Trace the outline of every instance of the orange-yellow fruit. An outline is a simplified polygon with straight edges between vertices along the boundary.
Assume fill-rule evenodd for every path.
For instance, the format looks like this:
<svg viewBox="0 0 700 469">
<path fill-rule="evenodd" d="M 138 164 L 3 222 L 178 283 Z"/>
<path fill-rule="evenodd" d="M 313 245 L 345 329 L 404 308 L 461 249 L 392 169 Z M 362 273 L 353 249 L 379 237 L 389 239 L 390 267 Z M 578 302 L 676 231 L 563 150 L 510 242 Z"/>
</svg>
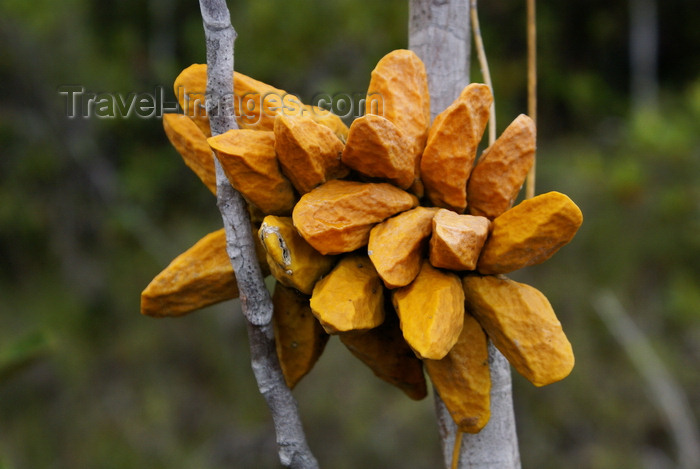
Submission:
<svg viewBox="0 0 700 469">
<path fill-rule="evenodd" d="M 176 78 L 174 84 L 174 93 L 183 111 L 184 115 L 192 119 L 193 121 L 207 137 L 211 136 L 210 126 L 206 108 L 206 95 L 207 77 L 206 72 L 207 66 L 203 64 L 193 64 L 182 71 Z"/>
<path fill-rule="evenodd" d="M 303 106 L 302 116 L 307 116 L 312 118 L 316 122 L 332 130 L 337 137 L 343 142 L 346 141 L 349 129 L 338 115 L 335 114 L 330 111 L 317 106 L 305 104 Z"/>
<path fill-rule="evenodd" d="M 402 331 L 407 342 L 420 358 L 440 360 L 447 354 L 457 341 L 462 329 L 464 317 L 464 295 L 459 278 L 456 274 L 440 271 L 432 267 L 428 261 L 424 260 L 419 274 L 411 284 L 393 291 L 392 301 L 399 317 Z"/>
<path fill-rule="evenodd" d="M 305 294 L 310 295 L 317 280 L 331 270 L 336 260 L 335 257 L 322 255 L 311 247 L 298 233 L 293 225 L 291 217 L 279 217 L 271 215 L 265 217 L 258 231 L 259 238 L 267 254 L 266 258 L 272 274 L 283 285 L 294 288 Z"/>
<path fill-rule="evenodd" d="M 296 198 L 291 183 L 281 174 L 274 147 L 274 132 L 236 129 L 208 139 L 208 143 L 215 152 L 231 184 L 251 203 L 267 214 L 284 215 L 289 214 L 294 206 Z"/>
<path fill-rule="evenodd" d="M 316 318 L 312 314 L 309 304 L 309 298 L 300 294 L 295 290 L 276 283 L 272 299 L 273 303 L 273 326 L 275 337 L 276 351 L 287 386 L 291 389 L 311 370 L 322 353 L 329 338 Z"/>
<path fill-rule="evenodd" d="M 341 178 L 349 174 L 349 169 L 342 164 L 341 159 L 343 144 L 329 128 L 319 124 L 308 117 L 295 116 L 289 117 L 279 114 L 274 120 L 275 147 L 282 170 L 300 194 L 305 194 L 317 186 L 331 179 Z"/>
<path fill-rule="evenodd" d="M 420 167 L 421 177 L 427 194 L 434 205 L 463 213 L 467 205 L 467 183 L 473 167 L 477 150 L 489 117 L 489 109 L 494 99 L 487 85 L 474 83 L 467 86 L 453 103 L 436 117 L 430 129 L 426 146 L 421 159 Z"/>
<path fill-rule="evenodd" d="M 494 344 L 504 355 L 520 374 L 537 386 L 543 386 L 560 380 L 568 376 L 574 365 L 573 351 L 547 298 L 535 288 L 500 276 L 482 276 L 475 274 L 469 274 L 463 278 L 463 283 L 467 310 L 475 316 Z"/>
<path fill-rule="evenodd" d="M 536 145 L 536 131 L 534 122 L 528 116 L 521 114 L 510 124 L 499 138 L 488 148 L 484 152 L 478 161 L 471 174 L 467 189 L 467 195 L 470 214 L 483 216 L 493 219 L 511 207 L 517 196 L 530 169 L 534 163 L 534 157 Z"/>
<path fill-rule="evenodd" d="M 417 400 L 423 399 L 427 394 L 427 388 L 421 360 L 417 358 L 402 336 L 397 317 L 392 310 L 391 314 L 387 313 L 384 323 L 376 328 L 366 331 L 356 331 L 339 334 L 340 340 L 353 354 L 370 368 L 377 377 L 399 388 L 412 399 Z"/>
<path fill-rule="evenodd" d="M 236 113 L 242 126 L 259 130 L 273 130 L 275 117 L 279 115 L 292 116 L 305 116 L 326 127 L 333 131 L 343 142 L 347 136 L 348 128 L 337 115 L 319 107 L 303 104 L 297 96 L 247 76 L 239 72 L 234 72 L 234 92 L 237 98 L 238 104 L 236 108 Z"/>
<path fill-rule="evenodd" d="M 419 205 L 416 197 L 388 183 L 366 183 L 338 180 L 331 180 L 302 196 L 294 208 L 292 216 L 295 227 L 306 241 L 322 254 L 336 254 L 353 251 L 367 244 L 371 227 L 391 216 Z"/>
<path fill-rule="evenodd" d="M 367 93 L 366 106 L 366 113 L 379 115 L 385 117 L 397 126 L 407 140 L 413 160 L 416 164 L 415 179 L 411 191 L 422 197 L 422 184 L 419 179 L 420 156 L 424 149 L 430 124 L 430 99 L 427 76 L 424 64 L 416 54 L 409 50 L 400 49 L 390 52 L 379 61 L 371 74 L 371 78 Z"/>
<path fill-rule="evenodd" d="M 548 259 L 574 237 L 583 220 L 582 212 L 570 198 L 563 194 L 553 191 L 526 200 L 502 214 L 493 221 L 491 234 L 485 244 L 477 265 L 477 270 L 484 274 L 507 273 L 524 267 L 541 263 Z"/>
<path fill-rule="evenodd" d="M 329 128 L 343 141 L 347 136 L 348 128 L 337 115 L 316 106 L 305 105 L 294 95 L 254 79 L 236 71 L 233 78 L 234 96 L 234 111 L 239 127 L 259 130 L 273 130 L 275 116 L 280 113 L 289 116 L 299 116 L 304 115 Z M 211 136 L 205 105 L 207 70 L 206 64 L 193 64 L 182 71 L 176 79 L 174 87 L 177 98 L 186 115 L 192 118 L 207 136 Z"/>
<path fill-rule="evenodd" d="M 412 153 L 400 130 L 389 119 L 376 115 L 368 114 L 354 120 L 350 128 L 346 145 L 342 155 L 342 162 L 347 166 L 368 177 L 383 178 L 404 189 L 408 189 L 414 182 L 417 155 Z"/>
<path fill-rule="evenodd" d="M 435 267 L 453 270 L 474 270 L 480 253 L 489 233 L 490 221 L 484 217 L 468 215 L 461 215 L 446 209 L 440 209 L 432 219 L 432 236 L 430 240 L 430 262 Z"/>
<path fill-rule="evenodd" d="M 375 226 L 370 232 L 368 247 L 368 254 L 384 283 L 389 288 L 395 288 L 405 286 L 412 282 L 420 271 L 423 255 L 432 230 L 432 219 L 438 208 L 416 207 L 384 221 Z"/>
<path fill-rule="evenodd" d="M 234 93 L 237 99 L 233 103 L 240 127 L 258 130 L 273 130 L 275 117 L 279 114 L 293 115 L 300 116 L 304 107 L 296 96 L 238 72 L 234 72 Z"/>
<path fill-rule="evenodd" d="M 384 320 L 384 295 L 381 280 L 368 257 L 360 255 L 349 255 L 342 258 L 329 274 L 317 282 L 313 290 L 310 304 L 313 312 L 328 333 L 333 333 L 371 329 L 381 324 Z"/>
<path fill-rule="evenodd" d="M 226 231 L 222 228 L 205 236 L 186 251 L 178 256 L 161 272 L 156 276 L 141 294 L 141 314 L 158 317 L 170 317 L 181 316 L 199 309 L 219 302 L 238 297 L 237 283 L 232 265 L 226 250 Z M 263 276 L 269 275 L 264 249 L 256 236 L 255 241 L 256 257 Z M 254 225 L 252 231 L 258 230 Z"/>
<path fill-rule="evenodd" d="M 194 172 L 213 194 L 216 194 L 216 178 L 212 151 L 207 142 L 207 137 L 196 124 L 193 120 L 182 114 L 169 113 L 163 115 L 163 124 L 165 132 L 169 140 L 182 157 L 186 165 Z"/>
<path fill-rule="evenodd" d="M 234 272 L 226 250 L 226 242 L 224 228 L 207 235 L 186 251 L 177 257 L 160 273 L 155 277 L 141 294 L 141 314 L 158 317 L 170 317 L 181 316 L 201 308 L 226 300 L 238 297 L 238 291 Z"/>
<path fill-rule="evenodd" d="M 470 314 L 466 314 L 462 331 L 457 342 L 447 355 L 442 360 L 424 360 L 425 368 L 437 392 L 442 399 L 460 431 L 470 433 L 478 433 L 486 424 L 490 417 L 490 393 L 491 383 L 488 359 L 488 348 L 486 335 L 479 324 Z"/>
</svg>

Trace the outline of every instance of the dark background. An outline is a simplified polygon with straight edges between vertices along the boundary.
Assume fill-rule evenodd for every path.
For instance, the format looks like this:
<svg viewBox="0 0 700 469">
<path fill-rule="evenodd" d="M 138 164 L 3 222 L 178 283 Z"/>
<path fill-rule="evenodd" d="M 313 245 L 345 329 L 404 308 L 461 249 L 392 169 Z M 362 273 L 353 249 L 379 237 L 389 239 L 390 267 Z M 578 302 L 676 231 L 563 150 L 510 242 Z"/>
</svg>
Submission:
<svg viewBox="0 0 700 469">
<path fill-rule="evenodd" d="M 95 93 L 152 93 L 161 86 L 172 100 L 172 82 L 182 68 L 205 61 L 205 44 L 196 1 L 128 0 L 118 2 L 2 0 L 0 8 L 0 468 L 278 468 L 274 434 L 265 403 L 259 395 L 250 370 L 245 327 L 235 300 L 179 319 L 156 320 L 139 315 L 139 293 L 170 260 L 222 224 L 213 198 L 170 147 L 158 118 L 67 119 L 61 85 L 79 85 Z M 538 193 L 556 189 L 571 196 L 584 211 L 584 223 L 575 240 L 548 262 L 513 275 L 545 292 L 557 312 L 576 352 L 577 364 L 570 378 L 545 388 L 535 388 L 514 372 L 515 409 L 524 468 L 672 468 L 678 460 L 677 435 L 694 436 L 685 429 L 678 432 L 659 407 L 652 387 L 643 377 L 654 365 L 648 358 L 637 368 L 597 311 L 613 308 L 600 300 L 615 297 L 660 358 L 664 373 L 651 381 L 681 389 L 671 400 L 689 405 L 684 422 L 697 432 L 695 416 L 700 408 L 700 52 L 700 13 L 694 0 L 659 1 L 655 21 L 641 29 L 645 38 L 658 26 L 658 55 L 647 46 L 641 55 L 659 59 L 648 69 L 631 66 L 630 15 L 643 2 L 579 1 L 539 3 Z M 365 93 L 373 65 L 389 50 L 407 47 L 408 1 L 229 1 L 236 32 L 236 69 L 309 100 L 317 93 Z M 436 468 L 442 463 L 431 397 L 418 403 L 380 381 L 333 338 L 315 369 L 295 390 L 311 446 L 324 468 Z M 500 131 L 526 107 L 525 1 L 480 4 L 481 25 L 493 77 Z M 476 65 L 471 79 L 482 80 Z"/>
</svg>

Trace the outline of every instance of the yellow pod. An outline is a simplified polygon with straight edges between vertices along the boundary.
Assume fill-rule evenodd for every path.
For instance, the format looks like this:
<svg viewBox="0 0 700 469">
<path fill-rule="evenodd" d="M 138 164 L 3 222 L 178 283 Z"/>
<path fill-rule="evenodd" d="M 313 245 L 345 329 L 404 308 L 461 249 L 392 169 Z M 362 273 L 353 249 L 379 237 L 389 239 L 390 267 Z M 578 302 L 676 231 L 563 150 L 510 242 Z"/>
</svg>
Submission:
<svg viewBox="0 0 700 469">
<path fill-rule="evenodd" d="M 547 298 L 535 288 L 500 276 L 482 276 L 470 273 L 463 278 L 463 283 L 467 308 L 477 319 L 495 345 L 519 373 L 537 386 L 543 386 L 560 380 L 568 376 L 574 365 L 574 357 L 572 348 Z"/>
<path fill-rule="evenodd" d="M 304 194 L 328 180 L 345 177 L 349 173 L 349 169 L 341 163 L 341 156 L 343 149 L 343 144 L 330 129 L 305 116 L 286 116 L 279 114 L 274 120 L 275 147 L 282 170 L 300 194 Z"/>
<path fill-rule="evenodd" d="M 479 324 L 470 314 L 466 314 L 462 331 L 457 342 L 446 356 L 440 360 L 424 360 L 426 370 L 437 392 L 442 399 L 460 431 L 470 433 L 478 433 L 487 423 L 490 417 L 490 395 L 491 383 L 488 356 L 487 337 Z"/>
<path fill-rule="evenodd" d="M 329 338 L 311 311 L 308 296 L 302 295 L 295 290 L 276 283 L 272 299 L 273 303 L 273 326 L 275 337 L 276 351 L 286 383 L 290 389 L 295 387 L 298 382 L 311 370 L 321 355 Z"/>
<path fill-rule="evenodd" d="M 171 114 L 163 114 L 163 124 L 165 132 L 169 140 L 182 157 L 186 165 L 194 172 L 213 194 L 216 194 L 216 178 L 214 162 L 212 151 L 207 142 L 207 137 L 192 119 L 182 114 Z"/>
<path fill-rule="evenodd" d="M 530 117 L 521 114 L 512 122 L 492 145 L 485 150 L 479 159 L 470 176 L 467 188 L 467 202 L 470 214 L 484 216 L 492 220 L 512 206 L 521 188 L 530 169 L 534 163 L 536 143 L 536 130 L 534 122 Z"/>
<path fill-rule="evenodd" d="M 541 263 L 548 259 L 573 238 L 583 221 L 582 212 L 570 198 L 563 194 L 553 191 L 526 200 L 502 214 L 493 221 L 491 233 L 484 246 L 477 264 L 477 270 L 484 274 L 498 274 L 507 273 L 524 267 Z"/>
<path fill-rule="evenodd" d="M 248 201 L 257 207 L 265 214 L 285 215 L 291 213 L 296 197 L 291 183 L 281 172 L 274 147 L 274 133 L 269 131 L 258 131 L 242 129 L 232 129 L 223 134 L 208 139 L 208 143 L 216 153 L 229 181 L 233 186 Z"/>
<path fill-rule="evenodd" d="M 336 254 L 353 251 L 366 245 L 373 226 L 389 217 L 419 205 L 416 197 L 388 183 L 368 183 L 340 180 L 331 180 L 308 193 L 303 195 L 295 206 L 292 214 L 294 225 L 305 240 L 323 254 Z"/>
<path fill-rule="evenodd" d="M 272 275 L 283 285 L 294 288 L 305 294 L 310 295 L 317 280 L 331 270 L 336 260 L 335 257 L 322 255 L 307 243 L 298 233 L 293 225 L 291 217 L 281 217 L 269 215 L 264 218 L 258 232 L 259 238 L 266 252 L 266 258 Z"/>
<path fill-rule="evenodd" d="M 234 112 L 240 128 L 272 131 L 276 115 L 282 113 L 286 115 L 304 115 L 329 128 L 344 142 L 347 136 L 348 129 L 339 116 L 319 107 L 304 104 L 294 95 L 235 71 L 233 78 L 234 100 Z M 193 119 L 207 137 L 211 136 L 209 121 L 205 108 L 206 98 L 207 64 L 193 64 L 182 71 L 175 80 L 174 91 L 179 103 L 185 114 Z"/>
<path fill-rule="evenodd" d="M 356 254 L 344 256 L 329 274 L 317 282 L 314 287 L 311 299 L 311 307 L 313 312 L 328 333 L 333 333 L 371 329 L 383 323 L 385 316 L 383 304 L 384 296 L 382 282 L 370 260 L 367 256 Z"/>
<path fill-rule="evenodd" d="M 386 220 L 373 227 L 370 233 L 368 244 L 368 254 L 384 283 L 389 288 L 403 287 L 412 282 L 419 273 L 430 235 L 432 230 L 431 225 L 433 217 L 438 208 L 416 207 Z"/>
<path fill-rule="evenodd" d="M 223 228 L 205 236 L 189 249 L 177 257 L 160 273 L 154 278 L 141 294 L 141 314 L 158 317 L 170 317 L 181 316 L 201 308 L 226 300 L 239 297 L 235 275 L 226 250 L 226 240 Z"/>
<path fill-rule="evenodd" d="M 405 339 L 419 357 L 436 360 L 443 359 L 457 341 L 462 329 L 464 317 L 464 295 L 459 278 L 456 274 L 439 270 L 432 267 L 428 260 L 424 260 L 420 272 L 411 284 L 393 291 L 392 301 L 400 319 L 400 325 Z"/>
<path fill-rule="evenodd" d="M 420 166 L 421 177 L 428 197 L 437 206 L 463 213 L 467 205 L 467 183 L 476 159 L 476 153 L 489 117 L 489 109 L 494 99 L 487 85 L 472 83 L 466 87 L 455 101 L 436 117 L 429 131 L 426 147 L 422 155 Z"/>
</svg>

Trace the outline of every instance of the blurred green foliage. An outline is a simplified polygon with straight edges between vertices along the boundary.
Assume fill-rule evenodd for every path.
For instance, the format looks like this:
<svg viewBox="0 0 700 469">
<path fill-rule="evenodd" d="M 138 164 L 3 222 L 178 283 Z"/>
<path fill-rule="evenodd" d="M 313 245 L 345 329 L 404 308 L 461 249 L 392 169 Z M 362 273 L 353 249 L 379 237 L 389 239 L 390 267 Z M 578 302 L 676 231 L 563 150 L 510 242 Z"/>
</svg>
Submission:
<svg viewBox="0 0 700 469">
<path fill-rule="evenodd" d="M 165 139 L 159 119 L 66 119 L 61 85 L 79 85 L 92 92 L 141 93 L 163 87 L 169 98 L 173 80 L 183 67 L 206 60 L 198 2 L 156 0 L 35 2 L 4 0 L 0 7 L 0 374 L 0 468 L 225 468 L 278 467 L 272 424 L 249 369 L 246 333 L 235 301 L 177 320 L 156 320 L 139 316 L 139 291 L 175 256 L 221 223 L 213 198 L 187 169 Z M 557 311 L 578 355 L 574 373 L 563 382 L 538 390 L 514 374 L 516 412 L 524 467 L 608 469 L 651 467 L 649 461 L 673 460 L 675 447 L 640 378 L 590 305 L 603 287 L 615 291 L 687 393 L 692 409 L 700 410 L 700 326 L 700 90 L 698 9 L 692 1 L 659 2 L 659 107 L 632 114 L 628 84 L 626 3 L 578 0 L 538 4 L 539 60 L 538 193 L 556 189 L 571 196 L 583 209 L 585 222 L 573 243 L 548 262 L 513 275 L 545 292 Z M 406 0 L 374 2 L 257 0 L 229 2 L 236 32 L 236 69 L 309 100 L 317 93 L 364 93 L 374 64 L 388 51 L 406 46 L 408 9 Z M 317 366 L 295 391 L 311 445 L 324 468 L 388 467 L 433 468 L 441 464 L 431 399 L 416 403 L 377 379 L 333 339 Z M 485 2 L 480 7 L 482 29 L 494 80 L 500 131 L 525 108 L 525 2 Z M 481 80 L 476 64 L 471 78 Z"/>
<path fill-rule="evenodd" d="M 7 380 L 16 373 L 29 366 L 35 361 L 48 353 L 50 349 L 49 340 L 43 332 L 33 332 L 21 337 L 13 343 L 5 344 L 0 352 L 0 383 Z"/>
</svg>

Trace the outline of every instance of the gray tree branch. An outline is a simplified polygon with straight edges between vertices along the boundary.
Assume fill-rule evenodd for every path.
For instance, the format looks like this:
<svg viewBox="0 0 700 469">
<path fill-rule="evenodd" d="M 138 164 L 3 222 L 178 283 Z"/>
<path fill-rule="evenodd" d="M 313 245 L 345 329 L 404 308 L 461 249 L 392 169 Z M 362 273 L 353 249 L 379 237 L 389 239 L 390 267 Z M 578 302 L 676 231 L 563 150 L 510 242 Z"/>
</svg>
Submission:
<svg viewBox="0 0 700 469">
<path fill-rule="evenodd" d="M 646 383 L 651 400 L 665 419 L 669 433 L 676 445 L 678 469 L 697 469 L 700 462 L 700 434 L 697 421 L 685 392 L 654 349 L 648 338 L 626 310 L 618 298 L 612 291 L 604 290 L 594 297 L 593 304 L 595 310 L 622 347 Z"/>
<path fill-rule="evenodd" d="M 273 306 L 257 261 L 248 213 L 245 202 L 241 196 L 230 184 L 218 160 L 214 157 L 217 182 L 217 204 L 221 213 L 226 233 L 228 253 L 236 274 L 242 309 L 247 320 L 251 354 L 251 365 L 260 391 L 270 408 L 276 432 L 280 461 L 284 466 L 296 469 L 314 469 L 319 467 L 308 446 L 299 416 L 297 403 L 285 383 L 276 353 L 271 322 Z M 234 42 L 236 35 L 225 0 L 200 0 L 200 7 L 205 31 L 208 69 L 207 80 L 207 109 L 213 136 L 237 128 L 233 105 Z"/>
<path fill-rule="evenodd" d="M 423 61 L 428 72 L 429 89 L 431 101 L 431 113 L 433 118 L 452 103 L 457 97 L 463 88 L 469 84 L 470 46 L 470 31 L 469 0 L 409 0 L 409 49 L 413 50 Z"/>
<path fill-rule="evenodd" d="M 431 113 L 433 117 L 450 105 L 469 82 L 470 40 L 470 0 L 410 0 L 409 27 L 409 48 L 415 51 L 423 61 L 427 68 L 431 98 Z M 510 469 L 521 468 L 513 408 L 510 365 L 499 351 L 489 342 L 489 359 L 492 383 L 491 396 L 491 419 L 484 429 L 477 435 L 464 434 L 460 451 L 459 469 Z M 451 466 L 453 451 L 458 434 L 454 422 L 437 392 L 435 398 L 438 423 L 446 468 Z"/>
</svg>

